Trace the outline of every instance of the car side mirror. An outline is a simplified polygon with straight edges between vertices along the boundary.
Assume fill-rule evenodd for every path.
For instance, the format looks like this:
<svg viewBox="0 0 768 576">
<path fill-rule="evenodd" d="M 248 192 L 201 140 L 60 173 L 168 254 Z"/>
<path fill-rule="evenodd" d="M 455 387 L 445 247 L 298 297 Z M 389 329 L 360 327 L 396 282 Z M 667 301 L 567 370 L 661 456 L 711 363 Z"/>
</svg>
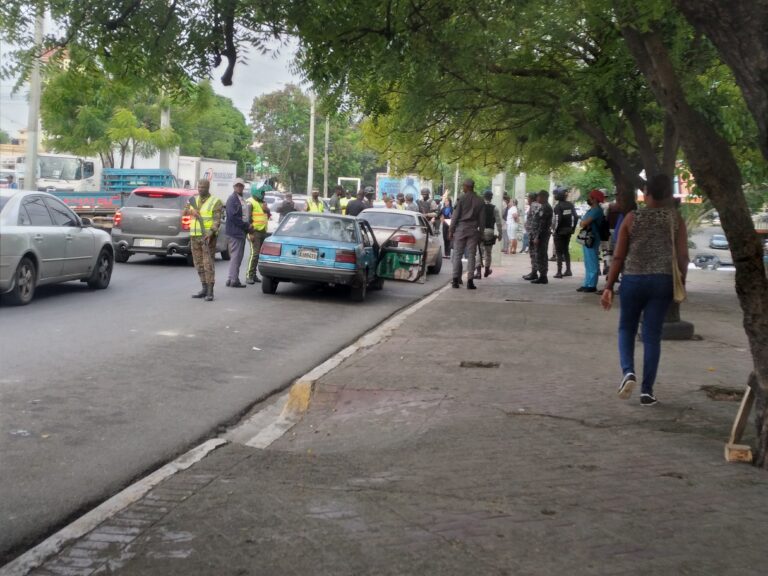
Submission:
<svg viewBox="0 0 768 576">
<path fill-rule="evenodd" d="M 83 227 L 91 227 L 93 226 L 93 222 L 90 218 L 86 217 L 81 217 L 80 219 L 82 228 Z"/>
</svg>

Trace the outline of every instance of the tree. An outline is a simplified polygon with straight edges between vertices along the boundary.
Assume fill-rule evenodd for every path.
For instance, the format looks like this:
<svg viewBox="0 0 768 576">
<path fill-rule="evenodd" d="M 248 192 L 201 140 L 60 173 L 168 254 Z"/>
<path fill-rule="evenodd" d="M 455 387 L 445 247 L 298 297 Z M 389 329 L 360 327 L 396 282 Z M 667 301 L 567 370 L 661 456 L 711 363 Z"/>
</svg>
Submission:
<svg viewBox="0 0 768 576">
<path fill-rule="evenodd" d="M 5 131 L 4 130 L 0 130 L 0 144 L 6 144 L 10 143 L 11 139 L 9 134 Z"/>
</svg>

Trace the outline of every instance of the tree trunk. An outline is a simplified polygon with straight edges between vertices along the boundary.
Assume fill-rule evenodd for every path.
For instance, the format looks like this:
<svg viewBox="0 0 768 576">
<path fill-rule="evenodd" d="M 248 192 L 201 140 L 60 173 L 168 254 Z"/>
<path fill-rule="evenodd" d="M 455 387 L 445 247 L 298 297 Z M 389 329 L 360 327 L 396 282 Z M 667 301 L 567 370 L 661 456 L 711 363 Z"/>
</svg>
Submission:
<svg viewBox="0 0 768 576">
<path fill-rule="evenodd" d="M 748 106 L 757 124 L 759 132 L 759 145 L 764 157 L 768 160 L 768 0 L 737 0 L 726 2 L 719 0 L 675 0 L 675 4 L 695 29 L 706 36 L 715 46 L 723 60 L 732 70 Z"/>
<path fill-rule="evenodd" d="M 696 181 L 718 211 L 733 254 L 736 271 L 736 291 L 744 315 L 743 322 L 753 360 L 757 382 L 758 426 L 758 445 L 756 453 L 756 465 L 768 469 L 768 368 L 768 284 L 762 259 L 762 247 L 753 225 L 743 192 L 741 174 L 730 147 L 706 119 L 689 105 L 660 33 L 654 32 L 644 33 L 630 27 L 622 27 L 622 34 L 640 69 L 647 79 L 657 99 L 674 120 L 686 158 Z"/>
<path fill-rule="evenodd" d="M 616 194 L 617 198 L 621 197 L 627 199 L 636 200 L 636 191 L 639 187 L 635 176 L 624 173 L 619 165 L 609 159 L 605 162 L 611 172 L 616 189 Z M 628 203 L 624 202 L 624 206 L 628 206 Z"/>
</svg>

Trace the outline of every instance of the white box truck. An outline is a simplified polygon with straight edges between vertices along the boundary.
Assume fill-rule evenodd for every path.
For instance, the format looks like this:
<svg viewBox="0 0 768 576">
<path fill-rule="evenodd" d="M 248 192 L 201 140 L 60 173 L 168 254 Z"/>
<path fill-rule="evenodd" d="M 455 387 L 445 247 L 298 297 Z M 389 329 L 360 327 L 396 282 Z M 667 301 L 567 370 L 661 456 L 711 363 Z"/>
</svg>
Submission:
<svg viewBox="0 0 768 576">
<path fill-rule="evenodd" d="M 232 160 L 226 160 L 185 156 L 179 156 L 177 178 L 182 185 L 186 186 L 188 181 L 190 188 L 196 188 L 199 180 L 204 179 L 209 181 L 211 194 L 225 202 L 228 196 L 232 193 L 237 170 L 237 162 Z"/>
</svg>

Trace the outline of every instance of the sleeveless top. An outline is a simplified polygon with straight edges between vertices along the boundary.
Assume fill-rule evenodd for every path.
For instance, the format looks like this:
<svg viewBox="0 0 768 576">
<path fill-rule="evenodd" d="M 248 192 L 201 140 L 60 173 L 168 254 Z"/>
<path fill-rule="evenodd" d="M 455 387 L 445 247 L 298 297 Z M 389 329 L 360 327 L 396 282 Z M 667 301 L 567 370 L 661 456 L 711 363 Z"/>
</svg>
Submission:
<svg viewBox="0 0 768 576">
<path fill-rule="evenodd" d="M 672 234 L 670 226 L 670 221 L 674 223 L 675 236 L 678 229 L 678 220 L 675 208 L 667 207 L 663 208 L 642 208 L 634 212 L 634 224 L 629 231 L 629 242 L 628 251 L 624 267 L 624 273 L 632 275 L 657 274 L 672 275 Z"/>
</svg>

